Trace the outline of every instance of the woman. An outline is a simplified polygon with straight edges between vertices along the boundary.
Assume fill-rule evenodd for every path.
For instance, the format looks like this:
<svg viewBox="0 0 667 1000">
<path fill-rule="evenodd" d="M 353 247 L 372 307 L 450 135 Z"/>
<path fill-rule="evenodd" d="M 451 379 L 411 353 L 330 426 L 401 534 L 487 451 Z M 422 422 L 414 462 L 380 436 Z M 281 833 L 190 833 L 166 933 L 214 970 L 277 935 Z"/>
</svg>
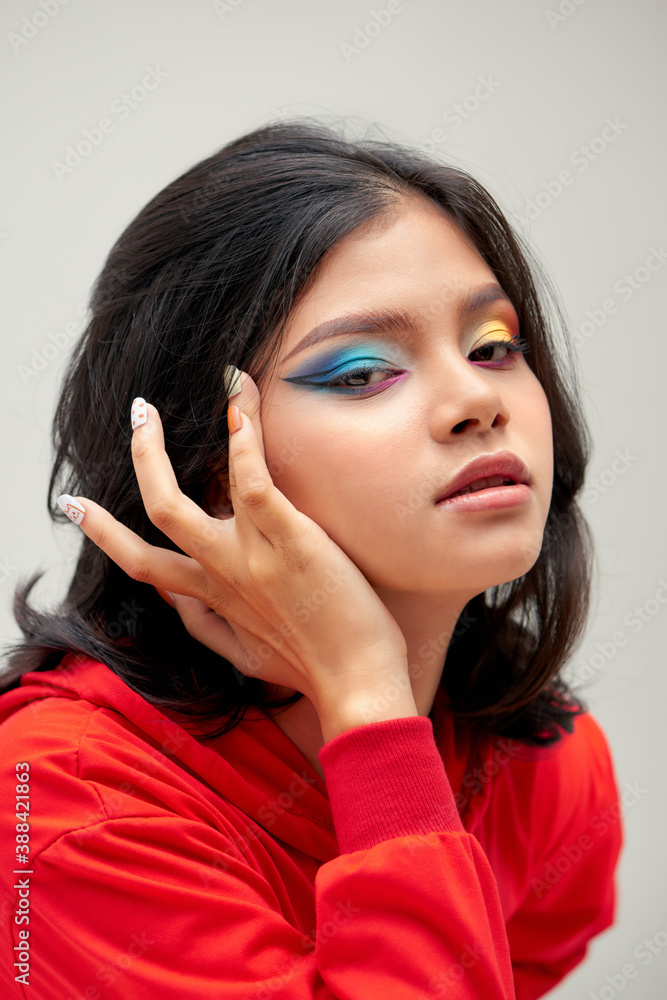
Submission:
<svg viewBox="0 0 667 1000">
<path fill-rule="evenodd" d="M 586 624 L 593 547 L 575 498 L 584 481 L 589 439 L 565 346 L 557 350 L 529 256 L 491 196 L 467 174 L 389 141 L 355 142 L 315 121 L 267 125 L 235 141 L 172 182 L 145 207 L 117 241 L 93 290 L 92 316 L 68 370 L 54 424 L 56 458 L 48 491 L 85 536 L 70 591 L 57 614 L 38 613 L 26 602 L 37 575 L 15 596 L 15 613 L 26 638 L 9 655 L 0 705 L 5 843 L 3 974 L 10 996 L 53 997 L 303 998 L 539 998 L 583 959 L 590 939 L 614 920 L 614 872 L 622 842 L 616 777 L 604 732 L 559 676 Z"/>
</svg>

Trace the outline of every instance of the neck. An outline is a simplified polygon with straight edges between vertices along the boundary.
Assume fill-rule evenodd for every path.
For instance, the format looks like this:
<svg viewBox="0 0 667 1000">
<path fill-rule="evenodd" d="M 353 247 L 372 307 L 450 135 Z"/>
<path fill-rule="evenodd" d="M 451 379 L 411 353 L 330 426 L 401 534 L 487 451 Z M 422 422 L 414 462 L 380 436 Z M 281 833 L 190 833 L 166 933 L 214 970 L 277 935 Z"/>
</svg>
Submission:
<svg viewBox="0 0 667 1000">
<path fill-rule="evenodd" d="M 462 598 L 455 602 L 449 595 L 424 602 L 424 595 L 400 594 L 375 589 L 401 628 L 407 644 L 409 679 L 419 715 L 428 717 L 431 712 L 438 687 L 440 683 L 446 654 L 453 632 L 462 610 L 470 597 Z M 268 710 L 272 719 L 301 752 L 318 775 L 325 780 L 318 754 L 324 743 L 318 715 L 312 702 L 305 695 L 295 704 L 285 709 Z M 264 684 L 265 692 L 271 697 L 286 697 L 294 693 L 294 689 L 271 684 Z"/>
</svg>

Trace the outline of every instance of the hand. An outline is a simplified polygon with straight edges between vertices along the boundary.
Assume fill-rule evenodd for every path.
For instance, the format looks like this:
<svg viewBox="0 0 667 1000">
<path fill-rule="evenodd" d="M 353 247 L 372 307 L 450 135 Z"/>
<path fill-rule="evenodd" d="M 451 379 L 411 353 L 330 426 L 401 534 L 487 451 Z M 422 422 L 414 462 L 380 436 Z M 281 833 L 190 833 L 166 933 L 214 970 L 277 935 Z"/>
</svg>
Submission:
<svg viewBox="0 0 667 1000">
<path fill-rule="evenodd" d="M 181 492 L 166 451 L 160 417 L 155 407 L 146 402 L 147 421 L 133 432 L 131 448 L 136 475 L 148 518 L 188 556 L 149 544 L 99 505 L 84 497 L 63 499 L 84 505 L 85 517 L 76 519 L 87 536 L 132 578 L 173 593 L 176 609 L 190 635 L 232 663 L 242 674 L 301 691 L 315 704 L 331 704 L 331 699 L 368 691 L 382 678 L 407 668 L 407 646 L 401 629 L 358 568 L 317 523 L 295 508 L 273 483 L 265 460 L 259 409 L 259 391 L 249 375 L 241 373 L 242 387 L 233 402 L 253 414 L 242 413 L 242 428 L 229 435 L 229 491 L 233 512 L 227 520 L 212 517 Z M 325 600 L 313 609 L 313 593 L 326 594 Z"/>
</svg>

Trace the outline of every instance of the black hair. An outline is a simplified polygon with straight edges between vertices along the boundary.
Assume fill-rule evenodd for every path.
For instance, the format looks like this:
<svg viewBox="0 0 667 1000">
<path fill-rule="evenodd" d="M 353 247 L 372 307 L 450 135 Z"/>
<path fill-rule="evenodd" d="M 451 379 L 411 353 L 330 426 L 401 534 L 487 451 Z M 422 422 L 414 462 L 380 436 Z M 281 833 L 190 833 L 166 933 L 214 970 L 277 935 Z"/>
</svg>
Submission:
<svg viewBox="0 0 667 1000">
<path fill-rule="evenodd" d="M 132 398 L 142 394 L 160 410 L 168 453 L 181 490 L 207 510 L 205 486 L 215 472 L 226 469 L 228 441 L 224 368 L 230 364 L 249 373 L 259 387 L 266 382 L 279 353 L 287 317 L 317 276 L 318 266 L 330 249 L 369 220 L 390 216 L 402 199 L 416 195 L 436 201 L 474 245 L 512 301 L 530 349 L 526 358 L 547 396 L 552 420 L 554 456 L 553 492 L 540 555 L 526 575 L 478 594 L 465 607 L 444 658 L 442 680 L 455 716 L 488 735 L 511 737 L 535 745 L 550 745 L 573 728 L 573 717 L 587 710 L 559 676 L 587 619 L 592 563 L 592 537 L 575 499 L 583 484 L 590 447 L 569 340 L 556 294 L 529 250 L 487 190 L 463 169 L 436 161 L 414 147 L 384 138 L 356 140 L 314 119 L 295 119 L 269 123 L 231 142 L 178 177 L 148 202 L 115 243 L 91 292 L 89 320 L 69 362 L 53 423 L 54 458 L 47 503 L 53 521 L 67 521 L 54 500 L 61 493 L 91 497 L 150 543 L 181 551 L 148 520 L 133 470 L 128 415 Z M 189 635 L 179 617 L 150 586 L 134 581 L 82 533 L 82 547 L 67 595 L 55 612 L 38 612 L 27 599 L 41 572 L 18 584 L 13 611 L 25 638 L 10 648 L 1 688 L 16 687 L 25 671 L 54 669 L 68 650 L 101 661 L 155 706 L 211 723 L 204 739 L 220 735 L 237 725 L 248 705 L 282 707 L 302 698 L 268 699 L 260 679 L 245 676 Z M 562 329 L 557 346 L 551 312 Z"/>
</svg>

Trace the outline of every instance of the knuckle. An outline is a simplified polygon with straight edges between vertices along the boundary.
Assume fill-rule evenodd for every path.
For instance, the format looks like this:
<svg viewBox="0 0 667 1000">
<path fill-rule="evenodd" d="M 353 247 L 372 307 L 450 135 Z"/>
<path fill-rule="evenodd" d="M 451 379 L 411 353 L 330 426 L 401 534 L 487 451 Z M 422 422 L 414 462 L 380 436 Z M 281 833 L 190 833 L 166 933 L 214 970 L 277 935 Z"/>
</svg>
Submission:
<svg viewBox="0 0 667 1000">
<path fill-rule="evenodd" d="M 237 491 L 238 498 L 245 507 L 254 508 L 265 506 L 268 501 L 268 488 L 266 482 L 260 479 L 252 479 L 244 482 Z"/>
<path fill-rule="evenodd" d="M 146 512 L 151 522 L 164 533 L 168 534 L 170 529 L 173 528 L 177 521 L 177 509 L 176 505 L 173 501 L 166 498 L 161 498 L 145 505 Z"/>
<path fill-rule="evenodd" d="M 150 451 L 150 444 L 142 436 L 132 435 L 130 447 L 133 460 L 136 460 L 140 462 L 148 456 Z"/>
<path fill-rule="evenodd" d="M 247 571 L 250 577 L 255 583 L 268 580 L 270 573 L 266 560 L 255 553 L 249 552 L 247 555 Z"/>
<path fill-rule="evenodd" d="M 123 568 L 127 575 L 138 582 L 145 583 L 153 583 L 153 570 L 151 565 L 143 553 L 138 553 L 129 558 Z"/>
<path fill-rule="evenodd" d="M 212 519 L 204 524 L 201 530 L 201 537 L 202 541 L 207 543 L 214 542 L 220 538 L 221 532 L 221 527 L 220 522 Z"/>
<path fill-rule="evenodd" d="M 112 518 L 107 522 L 107 518 L 104 518 L 94 539 L 95 544 L 107 554 L 111 557 L 110 553 L 114 548 L 113 543 L 115 536 L 114 528 L 116 523 Z"/>
</svg>

